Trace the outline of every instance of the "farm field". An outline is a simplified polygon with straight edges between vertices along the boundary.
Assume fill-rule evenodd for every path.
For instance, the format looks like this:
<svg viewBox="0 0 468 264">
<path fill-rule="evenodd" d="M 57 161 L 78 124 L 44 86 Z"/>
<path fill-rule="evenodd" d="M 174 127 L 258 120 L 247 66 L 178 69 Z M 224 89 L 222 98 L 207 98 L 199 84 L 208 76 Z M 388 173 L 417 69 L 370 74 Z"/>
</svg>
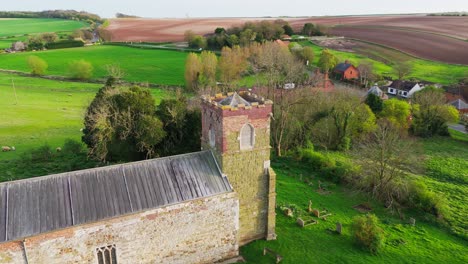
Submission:
<svg viewBox="0 0 468 264">
<path fill-rule="evenodd" d="M 410 30 L 430 32 L 454 37 L 462 39 L 468 39 L 468 31 L 459 29 L 468 28 L 468 17 L 427 16 L 424 14 L 415 14 L 413 15 L 383 15 L 353 16 L 345 16 L 313 17 L 296 20 L 290 23 L 297 28 L 302 27 L 303 24 L 309 22 L 316 24 L 322 24 L 330 26 L 344 25 L 349 26 L 371 26 L 404 28 Z"/>
<path fill-rule="evenodd" d="M 93 84 L 74 82 L 67 82 L 47 80 L 39 78 L 25 77 L 10 74 L 0 73 L 0 106 L 1 110 L 0 127 L 0 146 L 16 146 L 17 152 L 0 152 L 0 160 L 17 158 L 23 153 L 47 143 L 52 147 L 61 146 L 65 139 L 69 138 L 81 141 L 81 135 L 80 128 L 82 128 L 85 109 L 94 97 L 101 84 Z M 151 92 L 157 103 L 162 99 L 170 96 L 170 91 L 159 89 L 151 89 Z M 16 87 L 17 105 L 12 84 L 12 78 Z"/>
<path fill-rule="evenodd" d="M 350 51 L 330 50 L 342 61 L 347 59 L 354 64 L 359 65 L 359 62 L 366 61 L 372 64 L 376 73 L 387 76 L 397 77 L 392 72 L 392 63 L 400 61 L 407 61 L 413 66 L 412 71 L 407 78 L 413 78 L 447 85 L 450 84 L 455 83 L 462 78 L 468 76 L 468 66 L 448 64 L 414 58 L 406 54 L 381 46 L 358 42 L 360 44 L 346 49 Z M 301 45 L 311 46 L 314 50 L 315 53 L 314 64 L 318 63 L 319 55 L 324 48 L 308 41 L 300 42 Z"/>
<path fill-rule="evenodd" d="M 44 59 L 49 65 L 46 75 L 54 75 L 67 76 L 67 64 L 73 61 L 83 59 L 91 63 L 94 69 L 92 79 L 103 78 L 107 75 L 106 69 L 106 65 L 113 64 L 117 64 L 124 70 L 125 74 L 124 80 L 132 82 L 147 82 L 155 84 L 179 86 L 184 84 L 184 70 L 187 53 L 182 52 L 153 49 L 142 49 L 117 46 L 104 45 L 102 46 L 92 46 L 86 47 L 44 51 L 30 53 L 0 54 L 0 69 L 16 70 L 26 72 L 30 71 L 26 62 L 28 56 L 34 55 Z"/>
<path fill-rule="evenodd" d="M 339 27 L 334 27 L 331 31 L 334 35 L 367 41 L 383 45 L 403 51 L 415 56 L 426 59 L 448 63 L 468 65 L 468 42 L 466 41 L 431 33 L 412 31 L 410 30 L 396 29 L 388 27 L 360 27 L 341 26 Z"/>
<path fill-rule="evenodd" d="M 378 43 L 392 48 L 399 49 L 425 59 L 435 60 L 443 62 L 461 64 L 468 64 L 468 56 L 466 52 L 468 45 L 468 31 L 459 29 L 468 28 L 468 17 L 451 17 L 419 15 L 393 15 L 322 17 L 296 18 L 281 18 L 289 22 L 295 30 L 300 30 L 305 23 L 321 24 L 333 27 L 331 33 Z M 202 35 L 213 32 L 216 27 L 223 27 L 227 28 L 240 25 L 248 21 L 266 20 L 266 18 L 210 18 L 202 19 L 188 18 L 186 19 L 113 19 L 107 30 L 112 34 L 112 41 L 146 41 L 150 42 L 183 41 L 185 30 L 190 30 Z M 271 20 L 280 18 L 267 18 Z"/>
<path fill-rule="evenodd" d="M 466 248 L 468 244 L 466 240 L 452 234 L 446 228 L 425 219 L 425 215 L 415 215 L 407 212 L 406 218 L 413 216 L 417 219 L 415 227 L 410 226 L 406 220 L 402 220 L 386 211 L 382 205 L 342 186 L 331 184 L 302 164 L 286 157 L 271 163 L 277 174 L 277 206 L 287 206 L 298 207 L 305 211 L 311 199 L 314 208 L 326 209 L 333 214 L 324 221 L 319 219 L 319 223 L 302 229 L 296 225 L 296 216 L 292 218 L 287 217 L 277 208 L 277 241 L 256 241 L 241 248 L 241 253 L 249 263 L 274 263 L 273 256 L 262 256 L 263 248 L 268 247 L 285 257 L 281 263 L 466 263 L 468 259 Z M 466 182 L 468 175 L 466 171 L 468 167 L 468 135 L 460 141 L 450 138 L 436 138 L 423 141 L 425 152 L 428 156 L 426 162 L 427 176 L 420 176 L 430 189 L 444 195 L 449 202 L 450 215 L 447 219 L 451 227 L 450 231 L 465 237 L 467 228 L 465 218 L 468 208 L 466 197 L 468 193 Z M 364 202 L 370 202 L 373 211 L 381 219 L 381 226 L 384 230 L 386 239 L 384 249 L 377 255 L 371 255 L 354 246 L 350 230 L 351 221 L 354 216 L 362 214 L 351 207 Z M 320 194 L 316 191 L 319 180 L 329 186 L 331 194 Z M 335 229 L 336 222 L 343 223 L 343 232 L 341 236 L 328 231 Z M 312 186 L 302 182 L 300 178 L 311 178 Z M 314 217 L 303 215 L 303 219 L 310 219 Z M 465 183 L 460 183 L 461 178 Z"/>
<path fill-rule="evenodd" d="M 78 21 L 61 19 L 43 18 L 0 18 L 0 37 L 16 36 L 20 35 L 41 33 L 46 32 L 56 32 L 71 31 L 88 26 L 86 22 Z"/>
<path fill-rule="evenodd" d="M 280 18 L 205 18 L 155 19 L 135 18 L 137 19 L 112 19 L 108 29 L 112 35 L 112 41 L 146 41 L 153 42 L 176 41 L 182 41 L 184 37 L 184 32 L 189 29 L 198 34 L 203 34 L 212 33 L 216 27 L 223 27 L 227 28 L 233 26 L 240 25 L 248 21 L 272 20 Z M 468 39 L 468 32 L 459 29 L 468 27 L 468 17 L 437 17 L 421 15 L 386 15 L 376 16 L 347 16 L 335 17 L 331 16 L 323 17 L 294 18 L 284 17 L 281 18 L 287 21 L 298 31 L 306 23 L 322 24 L 330 26 L 341 25 L 373 25 L 412 28 L 410 29 L 425 31 L 447 35 L 464 39 Z"/>
</svg>

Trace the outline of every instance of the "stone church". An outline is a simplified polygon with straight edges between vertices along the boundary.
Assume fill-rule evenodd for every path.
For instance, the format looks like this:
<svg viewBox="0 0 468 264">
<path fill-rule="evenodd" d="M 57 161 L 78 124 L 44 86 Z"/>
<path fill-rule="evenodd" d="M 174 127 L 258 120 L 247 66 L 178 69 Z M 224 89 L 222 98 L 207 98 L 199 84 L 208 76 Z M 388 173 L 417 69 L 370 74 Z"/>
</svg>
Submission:
<svg viewBox="0 0 468 264">
<path fill-rule="evenodd" d="M 119 263 L 213 263 L 232 259 L 239 255 L 239 247 L 255 239 L 275 239 L 275 175 L 270 166 L 270 120 L 272 109 L 272 102 L 248 92 L 202 97 L 202 150 L 198 152 L 143 161 L 8 182 L 0 184 L 0 263 L 38 264 L 73 263 L 112 264 Z"/>
</svg>

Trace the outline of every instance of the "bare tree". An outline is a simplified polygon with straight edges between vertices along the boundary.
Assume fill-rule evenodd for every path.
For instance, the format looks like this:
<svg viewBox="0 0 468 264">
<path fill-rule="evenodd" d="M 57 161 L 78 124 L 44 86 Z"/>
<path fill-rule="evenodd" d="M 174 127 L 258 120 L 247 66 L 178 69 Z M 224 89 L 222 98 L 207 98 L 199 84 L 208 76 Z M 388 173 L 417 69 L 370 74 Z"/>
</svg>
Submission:
<svg viewBox="0 0 468 264">
<path fill-rule="evenodd" d="M 367 62 L 363 62 L 356 68 L 359 70 L 360 80 L 361 84 L 362 84 L 367 88 L 369 84 L 369 81 L 372 77 L 373 79 L 373 66 L 371 63 Z"/>
<path fill-rule="evenodd" d="M 399 80 L 401 80 L 403 79 L 410 74 L 413 68 L 411 64 L 410 63 L 405 61 L 406 62 L 399 62 L 393 65 L 393 70 L 396 75 L 397 75 Z"/>
<path fill-rule="evenodd" d="M 360 143 L 355 150 L 356 160 L 362 168 L 362 173 L 354 180 L 354 184 L 366 191 L 385 203 L 387 207 L 394 206 L 398 207 L 396 203 L 399 201 L 405 200 L 408 195 L 408 182 L 405 178 L 409 172 L 414 172 L 419 171 L 421 162 L 419 153 L 420 148 L 416 141 L 408 137 L 406 133 L 389 121 L 385 119 L 379 120 L 377 129 L 362 141 Z"/>
<path fill-rule="evenodd" d="M 119 64 L 108 64 L 104 66 L 106 67 L 105 68 L 108 76 L 114 78 L 115 80 L 119 80 L 125 77 L 125 71 L 121 68 Z"/>
</svg>

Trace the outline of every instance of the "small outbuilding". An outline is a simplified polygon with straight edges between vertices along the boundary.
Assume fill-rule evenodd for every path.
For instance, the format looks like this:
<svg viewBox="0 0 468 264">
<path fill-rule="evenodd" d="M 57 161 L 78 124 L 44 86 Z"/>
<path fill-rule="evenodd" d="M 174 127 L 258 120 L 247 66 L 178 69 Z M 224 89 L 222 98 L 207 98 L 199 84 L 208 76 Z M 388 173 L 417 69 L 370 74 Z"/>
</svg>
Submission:
<svg viewBox="0 0 468 264">
<path fill-rule="evenodd" d="M 347 60 L 343 63 L 340 63 L 334 68 L 333 72 L 335 76 L 341 80 L 349 80 L 358 79 L 360 75 L 359 74 L 359 70 Z"/>
</svg>

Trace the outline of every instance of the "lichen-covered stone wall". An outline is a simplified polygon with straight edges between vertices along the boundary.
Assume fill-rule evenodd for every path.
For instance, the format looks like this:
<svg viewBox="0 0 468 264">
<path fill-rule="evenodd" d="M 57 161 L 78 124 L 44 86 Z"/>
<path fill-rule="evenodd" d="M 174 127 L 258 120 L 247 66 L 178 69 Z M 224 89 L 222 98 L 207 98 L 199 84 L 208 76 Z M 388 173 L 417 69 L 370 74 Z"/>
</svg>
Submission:
<svg viewBox="0 0 468 264">
<path fill-rule="evenodd" d="M 115 244 L 118 263 L 210 263 L 238 256 L 239 207 L 237 193 L 231 192 L 156 209 L 146 211 L 95 223 L 83 225 L 43 234 L 29 238 L 24 241 L 28 263 L 46 264 L 65 263 L 97 263 L 96 248 Z M 0 261 L 2 263 L 27 263 L 20 260 L 19 253 L 9 258 L 13 261 Z M 5 251 L 1 249 L 0 258 Z M 0 243 L 0 249 L 6 246 Z M 5 256 L 2 260 L 8 260 Z"/>
</svg>

